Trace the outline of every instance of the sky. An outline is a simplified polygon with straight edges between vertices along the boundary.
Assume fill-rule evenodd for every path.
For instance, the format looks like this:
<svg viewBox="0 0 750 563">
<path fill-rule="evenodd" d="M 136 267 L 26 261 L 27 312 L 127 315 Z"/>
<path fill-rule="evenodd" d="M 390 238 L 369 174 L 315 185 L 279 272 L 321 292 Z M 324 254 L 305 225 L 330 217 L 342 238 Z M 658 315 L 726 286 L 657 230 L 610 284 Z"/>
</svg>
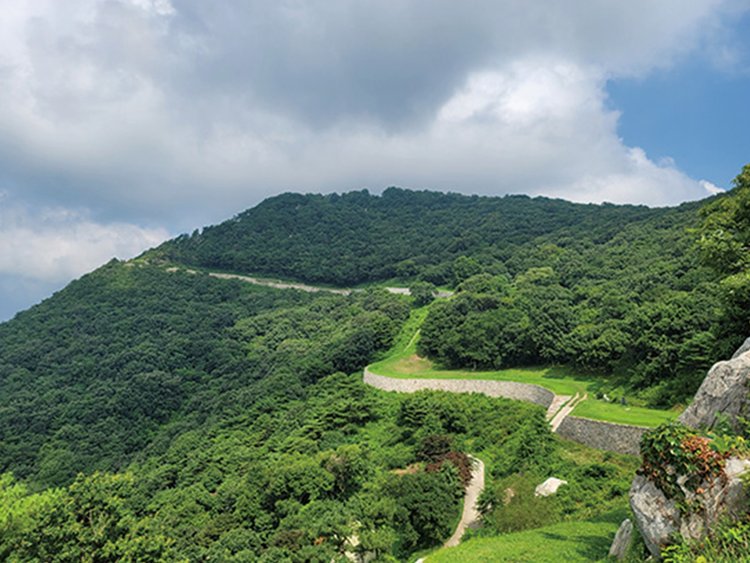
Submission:
<svg viewBox="0 0 750 563">
<path fill-rule="evenodd" d="M 750 159 L 750 0 L 573 0 L 471 0 L 277 0 L 273 1 L 129 0 L 0 0 L 0 320 L 9 318 L 113 257 L 127 259 L 177 234 L 224 220 L 272 195 L 288 191 L 331 193 L 366 188 L 376 194 L 390 185 L 488 195 L 523 193 L 587 202 L 635 203 L 662 206 L 703 198 L 731 186 L 731 180 Z"/>
</svg>

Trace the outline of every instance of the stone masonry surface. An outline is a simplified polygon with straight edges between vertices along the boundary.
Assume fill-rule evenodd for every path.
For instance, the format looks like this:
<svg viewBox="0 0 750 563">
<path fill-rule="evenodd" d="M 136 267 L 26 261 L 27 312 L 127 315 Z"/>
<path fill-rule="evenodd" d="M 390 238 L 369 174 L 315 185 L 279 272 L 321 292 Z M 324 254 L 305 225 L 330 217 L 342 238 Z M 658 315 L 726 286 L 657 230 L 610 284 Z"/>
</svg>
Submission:
<svg viewBox="0 0 750 563">
<path fill-rule="evenodd" d="M 381 376 L 373 373 L 368 369 L 364 369 L 364 383 L 383 390 L 410 393 L 422 390 L 439 390 L 457 393 L 481 393 L 493 397 L 500 397 L 531 402 L 546 408 L 551 404 L 555 396 L 552 392 L 540 386 L 508 381 L 475 380 L 463 379 L 403 379 Z"/>
<path fill-rule="evenodd" d="M 647 428 L 628 425 L 618 424 L 572 416 L 568 416 L 556 431 L 560 436 L 596 449 L 611 451 L 625 454 L 638 455 L 641 437 Z"/>
</svg>

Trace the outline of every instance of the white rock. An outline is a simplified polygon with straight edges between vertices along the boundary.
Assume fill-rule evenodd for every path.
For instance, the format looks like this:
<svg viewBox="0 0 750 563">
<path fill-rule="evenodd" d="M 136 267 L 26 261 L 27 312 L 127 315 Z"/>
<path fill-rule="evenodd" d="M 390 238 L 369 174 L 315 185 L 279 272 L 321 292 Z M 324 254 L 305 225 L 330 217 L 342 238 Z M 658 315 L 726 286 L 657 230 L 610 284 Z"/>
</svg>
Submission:
<svg viewBox="0 0 750 563">
<path fill-rule="evenodd" d="M 638 474 L 634 479 L 630 492 L 630 505 L 639 529 L 646 545 L 650 552 L 658 557 L 663 546 L 667 544 L 671 535 L 679 530 L 680 522 L 680 514 L 675 502 L 667 498 L 659 488 L 651 481 Z"/>
<path fill-rule="evenodd" d="M 567 481 L 552 477 L 551 477 L 535 488 L 535 497 L 544 497 L 552 495 L 556 493 L 560 486 L 567 484 Z"/>
<path fill-rule="evenodd" d="M 695 511 L 687 514 L 681 513 L 674 499 L 669 499 L 653 482 L 641 475 L 636 476 L 630 489 L 630 505 L 637 525 L 647 547 L 654 556 L 658 557 L 662 548 L 669 543 L 673 534 L 678 533 L 686 539 L 702 540 L 710 530 L 725 516 L 736 518 L 744 514 L 747 504 L 747 496 L 744 490 L 740 475 L 750 468 L 750 460 L 733 457 L 727 460 L 724 472 L 725 476 L 710 483 L 702 483 L 702 494 L 696 494 L 683 487 L 685 480 L 681 476 L 676 480 L 683 489 L 686 499 L 695 507 Z"/>
<path fill-rule="evenodd" d="M 723 517 L 738 518 L 746 512 L 747 495 L 740 476 L 750 468 L 750 460 L 732 457 L 726 461 L 723 477 L 703 483 L 694 492 L 687 487 L 688 475 L 678 475 L 676 481 L 682 491 L 687 505 L 691 507 L 690 512 L 682 514 L 675 499 L 668 498 L 652 481 L 641 475 L 635 476 L 630 491 L 630 504 L 636 525 L 648 549 L 658 559 L 661 549 L 671 541 L 671 535 L 680 534 L 684 539 L 702 540 Z M 730 360 L 716 363 L 710 370 L 689 407 L 681 415 L 678 420 L 685 425 L 698 429 L 711 429 L 723 417 L 737 430 L 740 426 L 740 419 L 750 414 L 750 398 L 747 393 L 750 379 L 750 337 Z"/>
</svg>

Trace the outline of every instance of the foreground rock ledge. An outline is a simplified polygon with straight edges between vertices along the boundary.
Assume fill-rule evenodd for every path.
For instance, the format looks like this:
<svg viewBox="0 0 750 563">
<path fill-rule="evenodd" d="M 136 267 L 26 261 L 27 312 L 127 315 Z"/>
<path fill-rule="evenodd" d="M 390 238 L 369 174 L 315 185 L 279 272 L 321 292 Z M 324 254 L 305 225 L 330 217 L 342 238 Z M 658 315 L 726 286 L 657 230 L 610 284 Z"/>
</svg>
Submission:
<svg viewBox="0 0 750 563">
<path fill-rule="evenodd" d="M 682 487 L 686 503 L 694 509 L 685 515 L 681 512 L 675 500 L 669 498 L 651 481 L 641 474 L 634 478 L 630 492 L 630 504 L 636 524 L 650 552 L 656 557 L 660 557 L 661 549 L 669 544 L 672 535 L 679 533 L 687 540 L 701 540 L 722 516 L 739 517 L 747 511 L 747 497 L 739 476 L 750 468 L 750 460 L 732 457 L 726 461 L 723 477 L 701 484 L 703 493 L 699 495 Z M 735 430 L 739 430 L 739 417 L 747 417 L 750 412 L 750 400 L 747 381 L 750 377 L 750 339 L 748 339 L 730 360 L 716 363 L 710 370 L 691 404 L 677 420 L 694 429 L 711 430 L 722 416 Z M 685 482 L 686 476 L 681 476 L 677 483 Z"/>
<path fill-rule="evenodd" d="M 692 506 L 697 506 L 696 510 L 687 514 L 682 514 L 674 499 L 668 498 L 652 481 L 641 475 L 636 476 L 630 489 L 630 504 L 636 524 L 648 549 L 655 557 L 659 557 L 662 549 L 669 544 L 674 534 L 678 533 L 684 538 L 690 540 L 699 540 L 704 538 L 709 530 L 725 515 L 736 519 L 747 511 L 747 497 L 740 477 L 750 466 L 750 461 L 734 457 L 728 459 L 724 471 L 726 479 L 717 479 L 712 483 L 704 483 L 705 493 L 698 495 L 683 488 L 687 502 Z"/>
<path fill-rule="evenodd" d="M 719 416 L 725 417 L 735 431 L 739 430 L 738 417 L 747 418 L 750 413 L 750 397 L 748 397 L 748 379 L 750 375 L 750 338 L 737 350 L 731 360 L 718 362 L 711 368 L 696 394 L 693 401 L 678 419 L 682 423 L 695 429 L 712 429 L 718 421 Z"/>
</svg>

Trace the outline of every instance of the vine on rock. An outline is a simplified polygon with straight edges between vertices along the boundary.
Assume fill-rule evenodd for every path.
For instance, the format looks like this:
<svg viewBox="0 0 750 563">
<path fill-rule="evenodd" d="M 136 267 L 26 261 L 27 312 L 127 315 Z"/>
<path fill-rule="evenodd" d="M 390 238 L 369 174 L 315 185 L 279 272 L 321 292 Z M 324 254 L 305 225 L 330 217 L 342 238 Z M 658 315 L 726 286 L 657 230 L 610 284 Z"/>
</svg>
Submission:
<svg viewBox="0 0 750 563">
<path fill-rule="evenodd" d="M 675 499 L 683 512 L 690 511 L 688 492 L 694 495 L 701 495 L 718 480 L 726 479 L 724 469 L 727 458 L 733 453 L 744 447 L 744 440 L 739 437 L 709 437 L 700 435 L 677 423 L 667 423 L 645 434 L 641 443 L 641 453 L 644 460 L 638 473 L 647 477 L 670 498 Z"/>
</svg>

